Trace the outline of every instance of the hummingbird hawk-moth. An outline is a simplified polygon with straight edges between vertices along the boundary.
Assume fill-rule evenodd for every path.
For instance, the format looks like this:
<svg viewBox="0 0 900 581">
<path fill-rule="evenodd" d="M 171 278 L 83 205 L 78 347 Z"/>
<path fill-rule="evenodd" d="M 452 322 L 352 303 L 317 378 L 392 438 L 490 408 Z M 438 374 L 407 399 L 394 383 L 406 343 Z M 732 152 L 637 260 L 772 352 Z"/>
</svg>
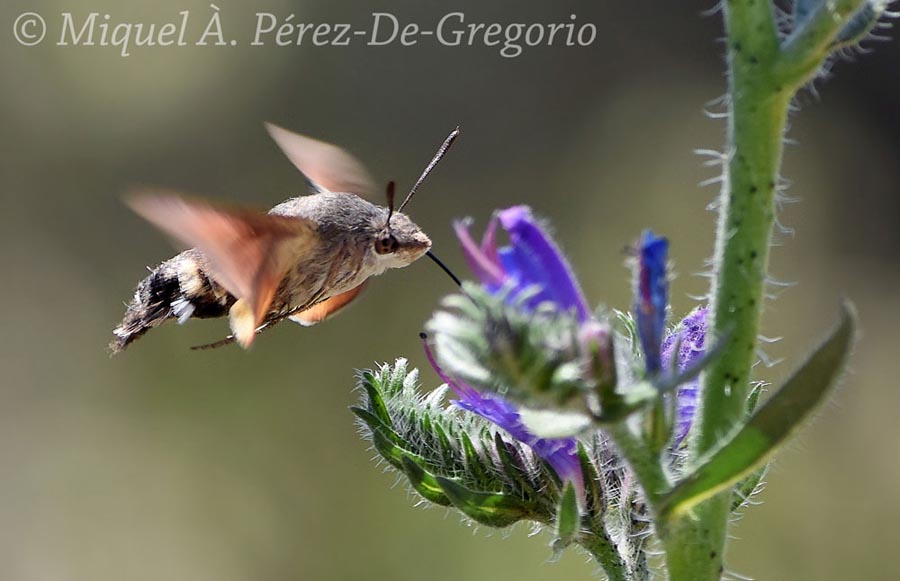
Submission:
<svg viewBox="0 0 900 581">
<path fill-rule="evenodd" d="M 110 350 L 117 354 L 146 332 L 172 318 L 182 324 L 191 318 L 228 317 L 232 334 L 221 341 L 201 347 L 214 347 L 235 341 L 248 348 L 257 333 L 287 318 L 306 326 L 317 324 L 342 310 L 361 294 L 369 278 L 392 268 L 403 268 L 426 254 L 447 270 L 430 251 L 431 239 L 401 211 L 458 135 L 458 128 L 448 136 L 400 206 L 394 210 L 394 183 L 387 184 L 388 207 L 377 206 L 360 196 L 372 193 L 372 181 L 363 165 L 349 153 L 337 147 L 267 123 L 268 133 L 307 181 L 312 193 L 283 201 L 265 214 L 160 192 L 139 194 L 128 201 L 137 213 L 189 248 L 157 266 L 138 285 L 121 323 L 114 330 Z"/>
</svg>

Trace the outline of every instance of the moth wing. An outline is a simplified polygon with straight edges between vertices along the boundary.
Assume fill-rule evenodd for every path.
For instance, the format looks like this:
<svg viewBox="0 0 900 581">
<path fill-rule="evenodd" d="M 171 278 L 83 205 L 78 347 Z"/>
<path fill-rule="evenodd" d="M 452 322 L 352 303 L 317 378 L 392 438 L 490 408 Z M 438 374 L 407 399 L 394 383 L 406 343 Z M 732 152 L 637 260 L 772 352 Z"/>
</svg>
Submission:
<svg viewBox="0 0 900 581">
<path fill-rule="evenodd" d="M 186 199 L 174 194 L 154 193 L 135 196 L 129 200 L 129 205 L 140 215 L 183 244 L 196 248 L 204 253 L 211 276 L 240 301 L 245 320 L 250 319 L 254 328 L 263 321 L 279 285 L 292 260 L 311 249 L 318 237 L 315 224 L 305 218 L 264 214 L 242 209 L 230 209 L 216 206 L 203 201 Z"/>
<path fill-rule="evenodd" d="M 317 192 L 341 192 L 352 193 L 365 197 L 371 197 L 374 191 L 373 180 L 363 164 L 348 152 L 334 145 L 298 134 L 271 123 L 265 123 L 266 130 L 289 160 L 299 169 Z"/>
<path fill-rule="evenodd" d="M 345 308 L 357 298 L 366 285 L 367 281 L 363 281 L 360 285 L 342 293 L 333 296 L 289 317 L 292 320 L 304 326 L 312 326 L 321 322 L 335 315 Z"/>
</svg>

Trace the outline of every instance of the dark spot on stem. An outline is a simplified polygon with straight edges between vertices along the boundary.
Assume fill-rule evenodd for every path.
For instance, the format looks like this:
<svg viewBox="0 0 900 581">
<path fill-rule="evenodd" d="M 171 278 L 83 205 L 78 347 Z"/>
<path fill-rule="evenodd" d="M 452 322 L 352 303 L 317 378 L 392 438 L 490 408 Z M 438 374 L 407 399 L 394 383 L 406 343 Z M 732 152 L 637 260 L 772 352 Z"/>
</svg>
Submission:
<svg viewBox="0 0 900 581">
<path fill-rule="evenodd" d="M 758 252 L 755 250 L 751 250 L 750 253 L 750 257 L 753 261 L 754 260 L 758 257 Z"/>
<path fill-rule="evenodd" d="M 759 188 L 755 185 L 751 185 L 750 189 L 750 193 L 753 194 L 757 193 L 758 189 Z"/>
</svg>

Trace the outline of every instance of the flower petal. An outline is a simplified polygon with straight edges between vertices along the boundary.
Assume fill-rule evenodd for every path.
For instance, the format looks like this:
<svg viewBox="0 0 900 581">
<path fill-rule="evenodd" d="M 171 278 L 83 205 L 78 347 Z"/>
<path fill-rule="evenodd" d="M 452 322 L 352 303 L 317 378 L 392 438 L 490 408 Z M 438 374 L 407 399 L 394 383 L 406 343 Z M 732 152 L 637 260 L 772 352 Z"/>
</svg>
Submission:
<svg viewBox="0 0 900 581">
<path fill-rule="evenodd" d="M 455 382 L 447 384 L 462 398 L 453 403 L 494 423 L 514 438 L 529 447 L 549 464 L 561 479 L 570 480 L 581 486 L 581 468 L 577 453 L 577 441 L 573 438 L 562 438 L 558 439 L 540 438 L 530 433 L 524 424 L 516 407 L 497 396 L 482 394 L 470 388 L 457 391 L 461 386 Z"/>
<path fill-rule="evenodd" d="M 704 354 L 707 323 L 708 308 L 705 306 L 697 308 L 684 318 L 675 332 L 669 335 L 664 342 L 662 355 L 663 363 L 667 368 L 672 366 L 673 357 L 677 357 L 678 370 L 683 371 Z M 700 381 L 698 377 L 680 386 L 676 394 L 677 410 L 676 444 L 681 442 L 687 434 L 692 424 Z M 681 338 L 677 355 L 674 351 Z"/>
<path fill-rule="evenodd" d="M 500 223 L 509 234 L 511 245 L 508 251 L 501 250 L 500 255 L 501 262 L 509 275 L 517 279 L 517 287 L 524 288 L 535 286 L 540 287 L 540 293 L 536 298 L 554 303 L 562 310 L 574 310 L 579 320 L 583 322 L 590 317 L 590 311 L 577 280 L 564 256 L 552 239 L 536 222 L 528 206 L 515 206 L 498 212 Z"/>
<path fill-rule="evenodd" d="M 473 272 L 486 287 L 499 288 L 506 281 L 506 276 L 501 267 L 495 246 L 491 247 L 493 242 L 485 235 L 485 240 L 480 247 L 472 237 L 469 231 L 470 220 L 457 220 L 452 224 L 462 247 L 465 258 Z"/>
<path fill-rule="evenodd" d="M 511 436 L 529 447 L 550 465 L 561 479 L 574 481 L 579 489 L 583 486 L 580 462 L 577 453 L 577 443 L 574 438 L 552 439 L 539 438 L 528 431 L 521 419 L 518 409 L 512 404 L 497 396 L 490 394 L 483 394 L 465 383 L 457 381 L 445 374 L 438 364 L 428 343 L 423 341 L 426 357 L 437 374 L 460 399 L 451 402 L 470 412 L 485 418 L 504 430 Z"/>
<path fill-rule="evenodd" d="M 482 239 L 481 246 L 481 250 L 494 264 L 499 264 L 499 259 L 497 254 L 496 235 L 498 220 L 495 215 L 489 222 Z"/>
<path fill-rule="evenodd" d="M 668 251 L 668 242 L 666 238 L 655 236 L 651 230 L 645 230 L 639 243 L 634 309 L 636 318 L 638 335 L 644 354 L 648 374 L 657 374 L 661 368 L 661 348 L 665 327 L 666 309 L 668 302 L 668 282 L 666 272 L 666 263 Z"/>
</svg>

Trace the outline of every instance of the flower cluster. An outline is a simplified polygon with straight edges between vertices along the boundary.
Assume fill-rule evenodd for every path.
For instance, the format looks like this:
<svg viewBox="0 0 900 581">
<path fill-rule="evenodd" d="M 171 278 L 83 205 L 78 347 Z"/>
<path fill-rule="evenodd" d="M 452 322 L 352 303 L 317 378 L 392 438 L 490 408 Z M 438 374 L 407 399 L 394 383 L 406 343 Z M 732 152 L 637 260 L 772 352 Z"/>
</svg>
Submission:
<svg viewBox="0 0 900 581">
<path fill-rule="evenodd" d="M 855 338 L 855 310 L 845 301 L 835 328 L 761 404 L 751 379 L 767 270 L 767 255 L 778 199 L 778 173 L 786 112 L 797 91 L 831 69 L 834 54 L 854 50 L 891 16 L 888 0 L 841 1 L 799 0 L 784 4 L 764 1 L 725 11 L 729 68 L 728 155 L 715 154 L 725 170 L 711 286 L 715 312 L 701 305 L 673 326 L 669 317 L 668 241 L 648 230 L 640 235 L 635 250 L 631 310 L 591 309 L 572 270 L 556 243 L 525 205 L 496 212 L 479 241 L 472 236 L 468 220 L 454 225 L 475 281 L 461 284 L 462 292 L 446 297 L 427 325 L 426 356 L 444 385 L 426 394 L 419 390 L 417 370 L 408 371 L 405 359 L 359 375 L 363 402 L 354 409 L 364 434 L 384 461 L 404 475 L 412 488 L 428 502 L 455 508 L 472 521 L 498 528 L 525 520 L 553 530 L 555 552 L 574 544 L 590 552 L 612 580 L 650 578 L 646 537 L 655 535 L 665 556 L 668 579 L 708 581 L 722 577 L 728 517 L 757 491 L 770 459 L 825 400 L 843 370 Z M 771 98 L 774 78 L 778 79 L 777 98 Z"/>
<path fill-rule="evenodd" d="M 471 235 L 469 221 L 460 221 L 454 225 L 466 259 L 484 291 L 491 296 L 502 299 L 508 307 L 532 317 L 531 322 L 544 316 L 571 316 L 576 323 L 576 332 L 583 351 L 588 337 L 602 347 L 593 357 L 607 355 L 600 368 L 612 366 L 610 325 L 591 311 L 571 267 L 555 242 L 526 206 L 515 206 L 498 212 L 489 223 L 479 243 Z M 636 248 L 635 273 L 634 325 L 643 357 L 643 376 L 652 378 L 663 373 L 664 366 L 683 371 L 703 355 L 706 324 L 706 308 L 699 308 L 667 334 L 666 317 L 668 302 L 667 256 L 669 242 L 647 230 L 642 235 Z M 478 389 L 451 376 L 442 368 L 428 348 L 429 360 L 439 375 L 459 397 L 456 404 L 493 422 L 519 441 L 528 445 L 556 469 L 561 478 L 579 479 L 575 438 L 552 439 L 540 438 L 525 425 L 519 408 L 498 393 L 515 388 L 491 383 Z M 690 427 L 698 386 L 695 378 L 679 387 L 676 393 L 677 425 L 673 439 L 676 444 L 682 441 Z M 447 353 L 446 361 L 451 369 L 471 363 Z M 445 332 L 439 320 L 431 327 L 438 337 L 438 360 L 442 357 L 440 335 Z M 508 234 L 509 245 L 497 247 L 498 226 Z M 581 365 L 581 381 L 586 381 L 587 365 Z M 625 369 L 620 375 L 626 377 L 636 374 L 634 369 Z M 679 349 L 676 365 L 672 363 L 675 348 Z M 605 403 L 601 397 L 598 413 Z M 581 353 L 590 360 L 592 354 Z"/>
<path fill-rule="evenodd" d="M 577 453 L 577 445 L 574 438 L 556 439 L 545 439 L 532 434 L 524 424 L 518 410 L 514 405 L 495 395 L 482 393 L 465 383 L 455 380 L 444 373 L 436 361 L 432 351 L 426 343 L 425 349 L 428 360 L 441 379 L 449 386 L 457 397 L 452 403 L 469 412 L 475 413 L 501 428 L 518 441 L 528 446 L 551 466 L 560 478 L 578 483 L 582 480 L 581 468 Z"/>
<path fill-rule="evenodd" d="M 529 520 L 554 527 L 556 549 L 575 542 L 611 559 L 604 566 L 637 572 L 646 566 L 647 503 L 612 434 L 623 429 L 677 470 L 678 450 L 691 426 L 698 388 L 696 369 L 706 360 L 706 310 L 702 306 L 674 327 L 667 327 L 668 297 L 668 241 L 645 230 L 635 247 L 633 314 L 590 308 L 574 272 L 553 238 L 525 205 L 497 211 L 479 241 L 473 237 L 469 220 L 453 224 L 476 282 L 463 283 L 462 293 L 449 296 L 427 325 L 424 345 L 427 359 L 446 387 L 427 396 L 417 395 L 415 372 L 407 374 L 405 361 L 363 375 L 364 404 L 354 409 L 379 454 L 407 477 L 414 490 L 433 503 L 453 506 L 471 519 L 490 526 L 506 526 L 519 520 Z M 451 395 L 450 407 L 440 406 L 446 392 Z"/>
</svg>

